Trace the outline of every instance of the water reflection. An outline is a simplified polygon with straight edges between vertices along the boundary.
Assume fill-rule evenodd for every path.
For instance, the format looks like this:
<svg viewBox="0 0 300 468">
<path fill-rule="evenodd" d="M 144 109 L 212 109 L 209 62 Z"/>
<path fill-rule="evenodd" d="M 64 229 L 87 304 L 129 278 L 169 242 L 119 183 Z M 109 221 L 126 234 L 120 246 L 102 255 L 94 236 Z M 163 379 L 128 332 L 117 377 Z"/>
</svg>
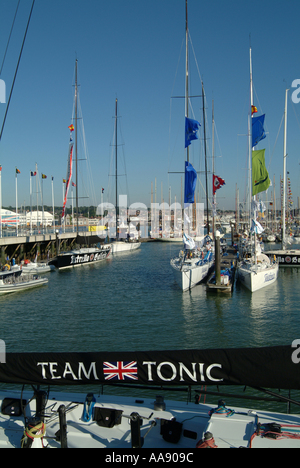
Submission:
<svg viewBox="0 0 300 468">
<path fill-rule="evenodd" d="M 47 288 L 0 299 L 1 317 L 1 339 L 5 340 L 9 351 L 30 351 L 36 348 L 36 341 L 43 342 L 43 351 L 123 351 L 161 349 L 177 349 L 264 346 L 290 343 L 300 337 L 300 316 L 299 312 L 300 290 L 299 286 L 300 268 L 280 268 L 277 282 L 252 294 L 240 285 L 236 284 L 232 295 L 208 294 L 204 284 L 196 286 L 189 292 L 183 293 L 174 281 L 169 259 L 178 252 L 178 246 L 161 243 L 147 243 L 129 255 L 115 257 L 98 265 L 50 274 Z"/>
</svg>

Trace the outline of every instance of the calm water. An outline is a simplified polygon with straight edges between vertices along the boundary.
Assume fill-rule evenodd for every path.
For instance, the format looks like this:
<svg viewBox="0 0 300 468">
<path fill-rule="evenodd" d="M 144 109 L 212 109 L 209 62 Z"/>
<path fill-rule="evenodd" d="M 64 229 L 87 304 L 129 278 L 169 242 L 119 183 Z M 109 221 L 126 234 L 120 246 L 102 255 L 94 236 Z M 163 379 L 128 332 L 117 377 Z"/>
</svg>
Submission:
<svg viewBox="0 0 300 468">
<path fill-rule="evenodd" d="M 174 281 L 170 265 L 170 258 L 178 253 L 180 245 L 169 243 L 151 242 L 142 244 L 140 249 L 132 253 L 113 257 L 97 265 L 80 267 L 70 270 L 48 273 L 49 285 L 40 289 L 0 298 L 0 339 L 5 340 L 7 352 L 94 351 L 120 351 L 202 348 L 269 346 L 276 345 L 290 345 L 294 339 L 300 338 L 300 316 L 299 312 L 300 292 L 300 269 L 280 268 L 278 282 L 253 294 L 237 284 L 232 296 L 227 297 L 208 294 L 203 284 L 183 294 Z"/>
</svg>

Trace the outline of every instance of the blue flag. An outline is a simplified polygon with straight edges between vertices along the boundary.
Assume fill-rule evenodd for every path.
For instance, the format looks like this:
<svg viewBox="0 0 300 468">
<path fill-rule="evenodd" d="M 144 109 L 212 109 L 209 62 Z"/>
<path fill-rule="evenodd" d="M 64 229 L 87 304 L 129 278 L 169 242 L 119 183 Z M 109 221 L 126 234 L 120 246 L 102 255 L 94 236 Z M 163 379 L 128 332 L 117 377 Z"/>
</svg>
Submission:
<svg viewBox="0 0 300 468">
<path fill-rule="evenodd" d="M 185 182 L 184 203 L 186 204 L 190 204 L 194 203 L 194 194 L 196 186 L 197 178 L 197 173 L 193 166 L 188 162 L 186 160 L 185 165 Z"/>
<path fill-rule="evenodd" d="M 191 141 L 199 138 L 197 134 L 197 132 L 200 126 L 200 123 L 197 121 L 186 117 L 185 120 L 185 148 L 191 144 Z"/>
<path fill-rule="evenodd" d="M 257 117 L 253 117 L 252 120 L 252 147 L 255 147 L 258 143 L 260 141 L 266 137 L 266 135 L 264 129 L 264 124 L 265 114 L 262 115 Z"/>
</svg>

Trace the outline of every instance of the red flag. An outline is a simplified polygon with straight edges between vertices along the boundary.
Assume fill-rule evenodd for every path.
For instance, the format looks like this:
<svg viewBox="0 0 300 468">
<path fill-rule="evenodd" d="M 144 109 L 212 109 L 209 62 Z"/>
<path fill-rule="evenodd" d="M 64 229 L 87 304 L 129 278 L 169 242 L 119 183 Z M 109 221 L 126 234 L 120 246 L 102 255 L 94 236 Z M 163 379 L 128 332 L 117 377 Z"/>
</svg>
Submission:
<svg viewBox="0 0 300 468">
<path fill-rule="evenodd" d="M 221 178 L 217 176 L 216 177 L 213 173 L 213 195 L 215 195 L 216 190 L 220 188 L 225 184 L 225 181 Z"/>
<path fill-rule="evenodd" d="M 65 213 L 65 207 L 67 202 L 67 198 L 70 184 L 72 176 L 72 170 L 73 150 L 73 143 L 70 143 L 69 148 L 69 154 L 67 170 L 67 178 L 63 180 L 66 180 L 66 184 L 64 197 L 62 215 L 62 222 L 63 224 Z"/>
</svg>

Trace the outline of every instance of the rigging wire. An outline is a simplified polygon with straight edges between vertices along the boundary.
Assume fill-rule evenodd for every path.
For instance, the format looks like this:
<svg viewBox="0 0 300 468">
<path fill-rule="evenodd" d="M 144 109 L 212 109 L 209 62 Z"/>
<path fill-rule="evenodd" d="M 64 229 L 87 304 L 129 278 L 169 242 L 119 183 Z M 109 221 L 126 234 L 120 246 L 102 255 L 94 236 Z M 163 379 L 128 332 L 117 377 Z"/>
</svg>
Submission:
<svg viewBox="0 0 300 468">
<path fill-rule="evenodd" d="M 88 151 L 84 126 L 83 117 L 79 93 L 78 94 L 78 101 L 79 113 L 81 120 L 81 135 L 80 133 L 82 147 L 83 147 L 84 158 L 81 159 L 86 161 L 86 165 L 87 177 L 88 186 L 85 185 L 83 178 L 83 174 L 81 171 L 82 184 L 86 192 L 86 198 L 91 198 L 93 206 L 97 206 L 96 196 L 92 173 L 91 164 Z"/>
<path fill-rule="evenodd" d="M 268 167 L 268 171 L 273 157 L 274 153 L 277 143 L 277 142 L 280 132 L 284 117 L 284 115 L 282 115 L 282 117 L 278 131 L 275 142 L 272 154 L 271 155 Z"/>
<path fill-rule="evenodd" d="M 15 72 L 11 89 L 7 105 L 0 134 L 0 142 L 1 140 L 7 115 L 11 99 L 18 70 L 23 50 L 28 30 L 31 18 L 35 0 L 33 0 L 28 20 L 23 40 L 18 60 L 17 65 Z"/>
<path fill-rule="evenodd" d="M 119 122 L 118 129 L 118 135 L 121 141 L 117 143 L 117 147 L 122 147 L 122 160 L 118 151 L 118 163 L 121 161 L 123 165 L 123 173 L 118 172 L 117 176 L 118 176 L 118 191 L 119 197 L 124 188 L 124 187 L 120 185 L 120 177 L 125 177 L 125 187 L 126 185 L 125 193 L 127 197 L 127 205 L 130 206 L 131 205 L 130 198 L 129 188 L 128 184 L 126 162 L 126 157 L 124 148 L 125 144 L 122 129 L 122 119 L 120 115 L 117 118 Z M 114 183 L 110 181 L 116 177 L 115 160 L 115 151 L 117 138 L 116 137 L 116 116 L 113 116 L 114 121 L 112 133 L 110 141 L 111 152 L 110 159 L 110 165 L 108 175 L 108 181 L 107 200 L 114 200 Z M 111 204 L 115 205 L 115 202 Z M 118 204 L 119 199 L 116 203 Z M 118 105 L 119 107 L 119 100 Z"/>
<path fill-rule="evenodd" d="M 126 162 L 125 147 L 124 143 L 121 144 L 122 148 L 122 154 L 124 167 L 124 171 L 126 187 L 126 192 L 128 199 L 128 206 L 131 206 L 129 188 L 128 184 L 127 173 Z M 121 141 L 124 142 L 123 134 L 122 129 L 122 119 L 120 119 L 119 132 L 120 130 Z"/>
<path fill-rule="evenodd" d="M 2 71 L 6 57 L 7 51 L 9 46 L 10 40 L 12 33 L 16 17 L 20 2 L 20 0 L 18 0 L 18 2 L 15 13 L 13 21 L 10 32 L 8 40 L 5 51 L 1 67 L 0 72 L 0 77 L 2 72 Z"/>
</svg>

